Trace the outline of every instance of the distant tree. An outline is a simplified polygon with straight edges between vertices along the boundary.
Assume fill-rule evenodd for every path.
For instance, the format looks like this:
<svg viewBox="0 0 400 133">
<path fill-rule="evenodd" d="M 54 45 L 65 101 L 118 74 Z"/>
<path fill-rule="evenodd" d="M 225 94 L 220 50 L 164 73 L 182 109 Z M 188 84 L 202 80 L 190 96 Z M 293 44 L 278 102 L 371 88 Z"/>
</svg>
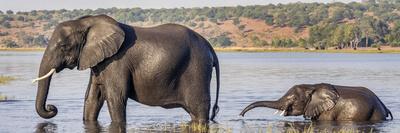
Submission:
<svg viewBox="0 0 400 133">
<path fill-rule="evenodd" d="M 191 27 L 196 27 L 198 25 L 196 23 L 192 22 L 190 22 L 189 25 Z"/>
<path fill-rule="evenodd" d="M 0 36 L 5 36 L 9 35 L 9 32 L 1 32 L 0 30 Z"/>
<path fill-rule="evenodd" d="M 33 44 L 34 37 L 32 37 L 32 36 L 27 34 L 24 32 L 18 32 L 17 35 L 17 37 L 21 39 L 23 44 L 23 45 L 32 46 Z"/>
<path fill-rule="evenodd" d="M 49 40 L 49 39 L 44 36 L 44 35 L 40 35 L 36 37 L 33 39 L 33 44 L 39 46 L 41 46 L 42 47 L 47 45 Z"/>
<path fill-rule="evenodd" d="M 306 40 L 302 38 L 301 38 L 297 41 L 297 45 L 300 47 L 305 48 L 309 48 L 309 46 L 307 44 L 307 40 Z"/>
<path fill-rule="evenodd" d="M 391 45 L 392 46 L 396 46 L 396 47 L 400 46 L 400 21 L 396 21 L 394 24 L 393 28 L 391 29 L 390 33 L 385 36 L 385 41 Z"/>
<path fill-rule="evenodd" d="M 3 45 L 4 43 L 6 47 L 9 48 L 15 48 L 19 47 L 15 41 L 8 39 L 4 40 L 3 41 Z"/>
<path fill-rule="evenodd" d="M 6 28 L 11 28 L 11 25 L 9 21 L 4 21 L 1 25 Z"/>
<path fill-rule="evenodd" d="M 37 11 L 35 10 L 33 10 L 30 12 L 30 16 L 37 16 Z"/>
<path fill-rule="evenodd" d="M 275 14 L 273 20 L 274 20 L 274 24 L 278 26 L 285 26 L 287 19 L 286 20 L 286 16 L 283 12 L 279 12 Z"/>
<path fill-rule="evenodd" d="M 244 25 L 240 25 L 239 24 L 238 29 L 242 31 L 244 30 L 246 26 Z"/>
<path fill-rule="evenodd" d="M 6 13 L 9 15 L 11 15 L 15 13 L 11 10 L 7 10 Z"/>
<path fill-rule="evenodd" d="M 332 46 L 336 46 L 340 48 L 340 49 L 343 48 L 344 48 L 344 27 L 342 26 L 338 26 L 333 32 L 331 36 L 330 43 L 334 45 Z"/>
<path fill-rule="evenodd" d="M 220 47 L 224 47 L 231 46 L 233 43 L 230 38 L 225 35 L 221 35 L 214 38 L 211 38 L 209 39 L 210 43 L 214 46 Z"/>
<path fill-rule="evenodd" d="M 239 18 L 234 18 L 233 21 L 234 26 L 235 25 L 239 25 L 240 23 L 240 22 Z"/>
<path fill-rule="evenodd" d="M 25 17 L 21 16 L 18 16 L 17 19 L 19 21 L 25 21 Z"/>
<path fill-rule="evenodd" d="M 275 24 L 274 23 L 274 21 L 273 16 L 269 15 L 267 16 L 266 16 L 264 20 L 266 24 L 271 25 Z"/>
<path fill-rule="evenodd" d="M 264 40 L 259 39 L 257 36 L 253 36 L 252 35 L 251 40 L 254 45 L 254 46 L 259 47 L 263 47 L 268 45 L 268 43 Z"/>
</svg>

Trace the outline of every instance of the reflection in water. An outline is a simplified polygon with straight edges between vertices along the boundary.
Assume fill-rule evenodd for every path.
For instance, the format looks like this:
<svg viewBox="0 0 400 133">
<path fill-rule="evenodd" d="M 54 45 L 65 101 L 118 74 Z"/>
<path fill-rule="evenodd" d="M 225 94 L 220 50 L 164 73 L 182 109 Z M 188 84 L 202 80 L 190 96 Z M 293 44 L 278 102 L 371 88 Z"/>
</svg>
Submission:
<svg viewBox="0 0 400 133">
<path fill-rule="evenodd" d="M 252 123 L 254 122 L 248 123 L 244 122 L 243 126 L 240 131 L 247 132 L 307 132 L 305 133 L 314 132 L 380 132 L 379 128 L 380 129 L 383 123 L 389 122 L 391 121 L 375 122 L 363 122 L 341 121 L 283 121 L 271 122 L 265 123 L 260 125 L 260 120 L 258 124 L 256 124 Z"/>
<path fill-rule="evenodd" d="M 96 121 L 86 121 L 88 122 L 84 122 L 84 128 L 86 133 L 98 133 L 102 131 L 103 129 L 103 127 Z"/>
<path fill-rule="evenodd" d="M 108 131 L 111 133 L 125 133 L 126 131 L 126 123 L 112 122 L 111 123 L 108 128 Z"/>
<path fill-rule="evenodd" d="M 340 121 L 282 121 L 274 122 L 267 124 L 263 126 L 246 123 L 246 121 L 251 122 L 266 122 L 263 120 L 254 120 L 250 119 L 248 120 L 238 120 L 236 121 L 242 123 L 241 131 L 246 132 L 379 132 L 385 122 L 389 122 L 390 121 L 376 122 L 362 122 Z M 127 130 L 126 123 L 119 123 L 113 122 L 109 125 L 104 127 L 97 122 L 92 122 L 88 121 L 83 123 L 84 131 L 87 133 L 93 133 L 106 132 L 115 133 L 136 132 L 188 132 L 193 133 L 216 132 L 231 132 L 235 130 L 230 127 L 226 126 L 217 123 L 203 124 L 189 122 L 179 123 L 151 123 L 134 128 L 128 129 Z M 43 122 L 36 125 L 36 133 L 52 133 L 57 132 L 57 125 L 53 123 L 49 122 Z"/>
<path fill-rule="evenodd" d="M 372 122 L 361 122 L 341 121 L 317 121 L 313 122 L 297 121 L 292 122 L 286 121 L 284 121 L 284 129 L 282 129 L 286 132 L 294 131 L 305 132 L 311 132 L 309 131 L 316 132 L 322 132 L 326 131 L 331 132 L 377 132 L 379 131 L 377 127 L 374 127 L 378 125 L 379 124 Z"/>
<path fill-rule="evenodd" d="M 45 122 L 37 124 L 35 133 L 56 133 L 57 131 L 57 125 L 50 122 Z"/>
</svg>

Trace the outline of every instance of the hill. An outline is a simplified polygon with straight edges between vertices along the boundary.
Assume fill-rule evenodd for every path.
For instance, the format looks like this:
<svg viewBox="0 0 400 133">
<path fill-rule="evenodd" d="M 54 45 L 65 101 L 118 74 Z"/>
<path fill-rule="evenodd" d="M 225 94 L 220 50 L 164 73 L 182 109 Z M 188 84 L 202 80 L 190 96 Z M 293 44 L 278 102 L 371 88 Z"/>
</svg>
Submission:
<svg viewBox="0 0 400 133">
<path fill-rule="evenodd" d="M 137 26 L 152 26 L 167 23 L 177 23 L 185 25 L 206 37 L 214 46 L 221 47 L 227 47 L 231 46 L 240 47 L 299 47 L 320 49 L 324 49 L 328 47 L 345 48 L 370 47 L 391 46 L 395 47 L 400 46 L 400 3 L 395 0 L 380 0 L 377 2 L 373 1 L 361 3 L 354 2 L 346 4 L 344 3 L 294 3 L 288 4 L 227 7 L 184 8 L 164 9 L 146 9 L 136 8 L 122 9 L 114 8 L 104 9 L 100 8 L 95 10 L 86 9 L 74 10 L 36 10 L 28 12 L 18 12 L 14 13 L 13 11 L 0 12 L 0 47 L 45 47 L 54 28 L 58 23 L 86 15 L 106 14 L 121 22 Z"/>
</svg>

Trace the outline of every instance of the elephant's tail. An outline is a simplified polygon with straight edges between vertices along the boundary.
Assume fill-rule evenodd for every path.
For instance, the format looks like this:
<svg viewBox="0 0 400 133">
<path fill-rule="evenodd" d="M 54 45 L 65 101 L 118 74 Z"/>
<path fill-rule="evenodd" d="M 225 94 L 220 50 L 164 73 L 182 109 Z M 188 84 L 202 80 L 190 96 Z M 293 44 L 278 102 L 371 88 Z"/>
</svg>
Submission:
<svg viewBox="0 0 400 133">
<path fill-rule="evenodd" d="M 393 116 L 391 111 L 388 109 L 387 110 L 387 111 L 391 118 L 391 120 L 393 120 Z"/>
<path fill-rule="evenodd" d="M 376 96 L 379 101 L 383 106 L 386 112 L 386 117 L 389 117 L 389 115 L 391 119 L 389 120 L 393 120 L 393 116 L 391 111 L 385 106 L 387 105 L 384 105 L 382 101 L 381 101 L 379 97 Z"/>
<path fill-rule="evenodd" d="M 212 50 L 214 55 L 214 65 L 216 73 L 216 82 L 217 86 L 216 91 L 216 97 L 214 105 L 212 111 L 211 119 L 210 120 L 214 121 L 214 119 L 219 110 L 218 103 L 219 96 L 220 82 L 220 75 L 219 62 L 216 54 L 214 50 Z"/>
</svg>

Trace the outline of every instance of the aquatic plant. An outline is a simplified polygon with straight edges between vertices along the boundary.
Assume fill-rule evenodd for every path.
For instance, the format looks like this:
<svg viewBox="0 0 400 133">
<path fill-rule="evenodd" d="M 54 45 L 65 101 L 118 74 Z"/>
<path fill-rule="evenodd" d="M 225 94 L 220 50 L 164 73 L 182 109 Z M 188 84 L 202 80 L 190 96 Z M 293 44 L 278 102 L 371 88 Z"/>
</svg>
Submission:
<svg viewBox="0 0 400 133">
<path fill-rule="evenodd" d="M 15 78 L 10 76 L 6 76 L 0 75 L 0 85 L 9 83 L 10 81 L 15 80 Z"/>
</svg>

